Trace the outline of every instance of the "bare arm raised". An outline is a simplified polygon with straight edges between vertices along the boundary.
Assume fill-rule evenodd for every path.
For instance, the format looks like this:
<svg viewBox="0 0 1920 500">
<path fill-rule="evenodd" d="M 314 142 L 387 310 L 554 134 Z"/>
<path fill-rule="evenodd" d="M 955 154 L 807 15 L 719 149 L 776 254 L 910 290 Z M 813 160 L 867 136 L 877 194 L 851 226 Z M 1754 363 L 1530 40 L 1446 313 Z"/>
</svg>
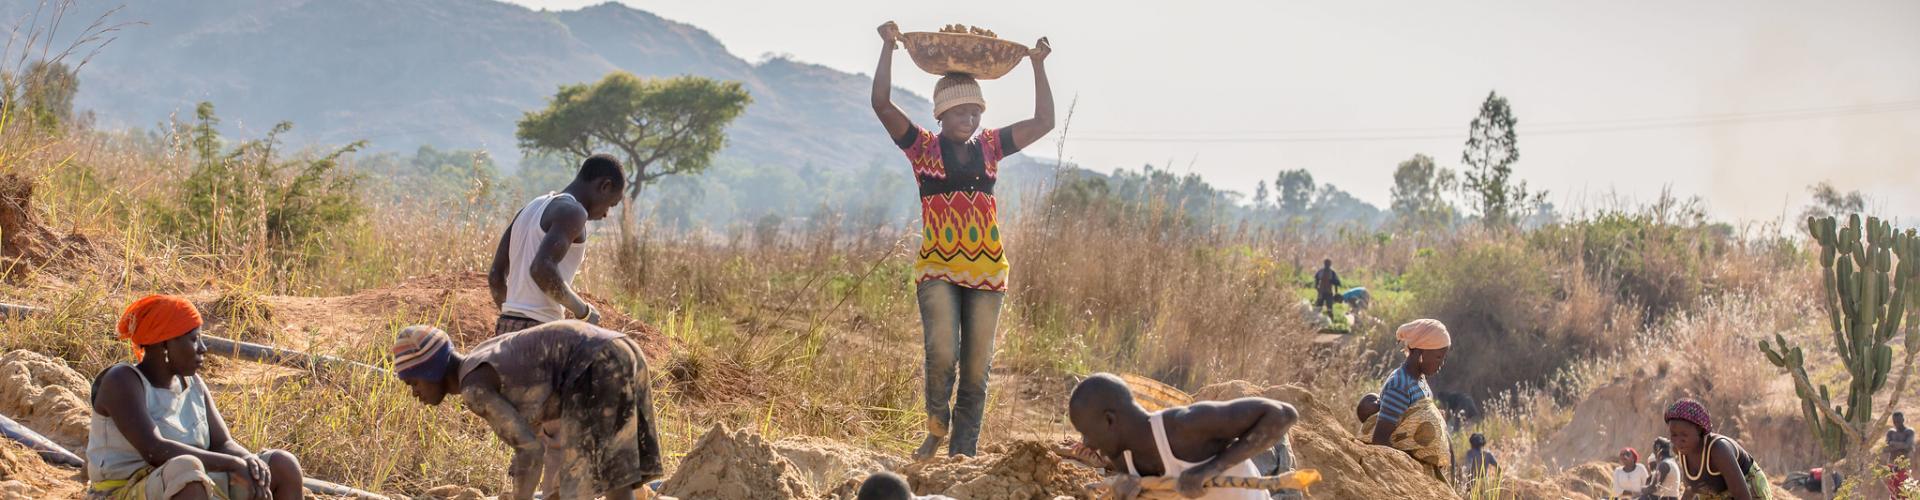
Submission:
<svg viewBox="0 0 1920 500">
<path fill-rule="evenodd" d="M 898 47 L 900 32 L 896 24 L 890 21 L 878 27 L 879 34 L 883 41 L 881 54 L 875 74 L 871 97 L 871 103 L 877 117 L 885 128 L 890 139 L 897 139 L 904 135 L 911 125 L 911 121 L 901 109 L 891 101 L 890 93 L 892 88 L 891 79 L 892 54 Z"/>
<path fill-rule="evenodd" d="M 1033 117 L 1016 122 L 1010 126 L 1012 140 L 1016 149 L 1024 149 L 1050 132 L 1055 126 L 1055 106 L 1044 62 L 1051 52 L 1051 46 L 1048 38 L 1042 37 L 1029 52 L 1029 58 L 1032 63 L 1035 85 L 1035 109 Z"/>
</svg>

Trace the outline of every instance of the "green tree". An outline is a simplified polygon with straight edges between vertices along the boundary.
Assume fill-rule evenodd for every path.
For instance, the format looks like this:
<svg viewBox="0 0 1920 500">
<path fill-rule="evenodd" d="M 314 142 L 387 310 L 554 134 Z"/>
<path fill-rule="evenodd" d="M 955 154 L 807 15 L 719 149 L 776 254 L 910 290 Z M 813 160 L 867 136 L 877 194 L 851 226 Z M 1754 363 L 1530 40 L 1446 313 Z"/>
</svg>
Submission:
<svg viewBox="0 0 1920 500">
<path fill-rule="evenodd" d="M 1546 195 L 1544 191 L 1530 195 L 1524 180 L 1516 183 L 1512 179 L 1512 166 L 1520 157 L 1514 128 L 1517 122 L 1506 99 L 1491 91 L 1481 106 L 1479 114 L 1470 124 L 1470 134 L 1462 154 L 1462 161 L 1466 166 L 1464 187 L 1468 195 L 1474 199 L 1483 223 L 1491 227 L 1506 228 L 1525 216 L 1522 212 L 1539 205 Z"/>
<path fill-rule="evenodd" d="M 1417 154 L 1412 158 L 1400 163 L 1393 174 L 1394 186 L 1391 191 L 1391 210 L 1402 224 L 1413 226 L 1429 226 L 1443 224 L 1452 219 L 1455 208 L 1444 198 L 1444 193 L 1451 189 L 1455 180 L 1454 173 L 1449 169 L 1437 167 L 1430 156 Z"/>
<path fill-rule="evenodd" d="M 1803 217 L 1823 218 L 1828 217 L 1836 217 L 1865 211 L 1866 206 L 1865 198 L 1860 191 L 1843 192 L 1834 187 L 1830 182 L 1823 181 L 1817 184 L 1807 187 L 1814 200 L 1803 212 Z"/>
<path fill-rule="evenodd" d="M 1316 192 L 1316 186 L 1312 175 L 1304 169 L 1282 170 L 1276 177 L 1275 188 L 1278 192 L 1277 202 L 1282 212 L 1288 215 L 1300 215 L 1305 213 L 1310 207 Z"/>
<path fill-rule="evenodd" d="M 1270 196 L 1269 190 L 1265 181 L 1261 180 L 1257 185 L 1255 192 L 1252 198 L 1252 204 L 1255 209 L 1260 209 L 1265 207 Z"/>
<path fill-rule="evenodd" d="M 626 72 L 613 72 L 598 82 L 562 86 L 544 109 L 526 112 L 518 123 L 516 134 L 521 149 L 528 154 L 554 152 L 583 157 L 611 149 L 623 156 L 629 173 L 630 197 L 637 197 L 645 185 L 668 175 L 697 173 L 709 167 L 713 156 L 726 143 L 725 127 L 743 113 L 751 98 L 741 83 L 686 76 L 662 79 L 645 79 Z"/>
<path fill-rule="evenodd" d="M 517 125 L 516 138 L 525 154 L 559 153 L 581 158 L 606 150 L 616 151 L 624 158 L 629 177 L 629 200 L 637 199 L 646 185 L 668 175 L 699 173 L 711 165 L 713 156 L 726 143 L 725 127 L 744 112 L 752 99 L 741 83 L 686 76 L 661 79 L 646 79 L 618 70 L 593 83 L 563 85 L 543 109 L 526 112 Z M 645 282 L 647 249 L 641 247 L 631 202 L 620 209 L 621 241 L 617 264 L 637 279 L 625 282 L 637 286 Z"/>
<path fill-rule="evenodd" d="M 78 89 L 79 81 L 76 72 L 63 62 L 41 60 L 30 63 L 23 72 L 0 74 L 0 104 L 0 108 L 38 129 L 46 131 L 56 131 L 73 119 L 73 102 Z"/>
<path fill-rule="evenodd" d="M 188 177 L 182 181 L 181 196 L 156 209 L 161 228 L 212 253 L 226 255 L 260 255 L 249 250 L 264 250 L 278 267 L 308 262 L 333 229 L 352 223 L 366 211 L 357 191 L 360 177 L 344 171 L 339 160 L 365 145 L 358 141 L 318 157 L 289 160 L 278 158 L 279 137 L 293 128 L 290 122 L 277 123 L 263 139 L 243 142 L 226 152 L 217 129 L 218 119 L 210 102 L 197 105 L 195 122 L 178 130 L 188 138 L 194 163 Z"/>
</svg>

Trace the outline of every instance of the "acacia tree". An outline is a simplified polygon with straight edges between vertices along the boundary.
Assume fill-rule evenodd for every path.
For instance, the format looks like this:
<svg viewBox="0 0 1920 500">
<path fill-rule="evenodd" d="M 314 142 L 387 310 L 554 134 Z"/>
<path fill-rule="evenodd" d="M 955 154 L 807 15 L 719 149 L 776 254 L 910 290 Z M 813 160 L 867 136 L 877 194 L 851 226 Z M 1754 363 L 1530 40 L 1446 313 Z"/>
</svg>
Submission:
<svg viewBox="0 0 1920 500">
<path fill-rule="evenodd" d="M 1507 99 L 1491 91 L 1481 106 L 1479 114 L 1470 124 L 1470 133 L 1462 155 L 1462 163 L 1466 165 L 1464 186 L 1466 192 L 1475 202 L 1483 223 L 1490 227 L 1502 228 L 1508 227 L 1521 218 L 1518 213 L 1543 202 L 1546 195 L 1544 191 L 1530 195 L 1524 181 L 1516 183 L 1511 180 L 1513 164 L 1520 158 L 1514 126 L 1518 123 L 1511 111 Z"/>
<path fill-rule="evenodd" d="M 698 173 L 711 165 L 713 155 L 725 145 L 725 127 L 742 114 L 752 99 L 741 83 L 690 76 L 656 79 L 641 78 L 619 70 L 597 82 L 563 85 L 543 109 L 526 112 L 518 123 L 516 134 L 520 147 L 526 154 L 559 153 L 581 158 L 606 150 L 618 151 L 628 171 L 629 200 L 636 199 L 647 184 L 669 175 Z M 633 253 L 639 247 L 630 203 L 620 211 L 621 241 L 619 258 L 623 266 L 640 266 L 639 256 Z"/>
</svg>

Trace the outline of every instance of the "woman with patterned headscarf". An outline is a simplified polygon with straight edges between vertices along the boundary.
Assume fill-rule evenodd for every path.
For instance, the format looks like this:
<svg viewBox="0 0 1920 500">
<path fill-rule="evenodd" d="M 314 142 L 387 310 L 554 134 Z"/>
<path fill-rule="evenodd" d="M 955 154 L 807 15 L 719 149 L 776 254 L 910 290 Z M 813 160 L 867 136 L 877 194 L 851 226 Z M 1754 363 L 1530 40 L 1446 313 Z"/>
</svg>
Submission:
<svg viewBox="0 0 1920 500">
<path fill-rule="evenodd" d="M 1436 479 L 1450 481 L 1445 472 L 1452 469 L 1452 453 L 1444 415 L 1437 405 L 1426 379 L 1440 371 L 1451 346 L 1450 334 L 1443 323 L 1432 319 L 1419 319 L 1400 326 L 1395 336 L 1407 348 L 1407 357 L 1403 364 L 1390 373 L 1379 394 L 1379 410 L 1362 434 L 1369 436 L 1372 444 L 1390 447 L 1404 451 L 1427 467 Z"/>
<path fill-rule="evenodd" d="M 1054 128 L 1054 107 L 1044 63 L 1052 49 L 1044 37 L 1029 52 L 1036 88 L 1034 117 L 976 135 L 986 103 L 976 79 L 963 74 L 946 75 L 933 87 L 934 117 L 940 126 L 938 134 L 916 126 L 890 98 L 892 54 L 901 35 L 897 26 L 889 21 L 878 28 L 884 43 L 872 88 L 871 104 L 888 135 L 908 156 L 917 183 L 922 207 L 923 240 L 913 272 L 924 335 L 926 400 L 929 433 L 915 457 L 932 456 L 951 429 L 950 455 L 975 455 L 983 417 L 998 317 L 1007 283 L 1009 266 L 1002 249 L 1002 233 L 997 223 L 997 202 L 993 192 L 1002 158 L 1033 144 Z"/>
<path fill-rule="evenodd" d="M 1737 442 L 1729 437 L 1714 433 L 1710 415 L 1702 404 L 1692 399 L 1682 399 L 1672 404 L 1665 412 L 1664 418 L 1669 428 L 1669 438 L 1678 457 L 1686 498 L 1701 500 L 1771 500 L 1771 490 L 1766 476 L 1753 457 Z"/>
<path fill-rule="evenodd" d="M 302 472 L 293 454 L 271 449 L 255 455 L 234 441 L 204 382 L 198 373 L 207 348 L 200 341 L 201 316 L 193 304 L 179 297 L 156 295 L 140 299 L 127 308 L 117 326 L 119 337 L 131 344 L 133 363 L 119 362 L 95 376 L 87 451 L 88 499 L 143 500 L 172 500 L 217 498 L 239 500 L 275 498 L 298 500 L 303 493 Z"/>
</svg>

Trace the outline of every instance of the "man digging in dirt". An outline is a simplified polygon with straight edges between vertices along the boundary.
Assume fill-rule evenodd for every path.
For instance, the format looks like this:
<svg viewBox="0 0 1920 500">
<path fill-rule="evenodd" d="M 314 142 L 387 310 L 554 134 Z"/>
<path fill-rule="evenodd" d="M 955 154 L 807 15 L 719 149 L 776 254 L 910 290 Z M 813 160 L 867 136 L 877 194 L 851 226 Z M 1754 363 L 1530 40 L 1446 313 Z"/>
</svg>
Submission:
<svg viewBox="0 0 1920 500">
<path fill-rule="evenodd" d="M 633 499 L 636 489 L 663 474 L 646 362 L 638 344 L 626 335 L 569 319 L 491 338 L 463 356 L 453 351 L 449 337 L 437 328 L 415 325 L 399 331 L 393 349 L 395 374 L 410 386 L 415 397 L 428 405 L 438 405 L 448 393 L 464 395 L 468 408 L 482 417 L 503 441 L 515 448 L 508 472 L 512 484 L 509 498 L 530 499 L 543 482 L 547 499 L 604 497 L 610 500 Z"/>
<path fill-rule="evenodd" d="M 93 408 L 87 447 L 89 498 L 126 500 L 259 499 L 299 499 L 303 496 L 302 471 L 294 455 L 276 449 L 253 454 L 232 440 L 222 416 L 214 405 L 204 381 L 197 373 L 207 348 L 200 341 L 201 316 L 191 303 L 178 297 L 154 295 L 130 304 L 118 324 L 119 337 L 132 343 L 135 363 L 118 363 L 99 373 L 92 388 Z"/>
<path fill-rule="evenodd" d="M 1363 426 L 1363 436 L 1369 436 L 1371 444 L 1391 447 L 1406 452 L 1429 469 L 1434 478 L 1450 482 L 1445 472 L 1452 469 L 1452 455 L 1445 419 L 1427 382 L 1427 378 L 1439 372 L 1451 347 L 1450 335 L 1443 323 L 1431 319 L 1419 319 L 1400 326 L 1395 336 L 1407 349 L 1407 360 L 1389 375 L 1380 392 L 1380 407 L 1371 424 Z"/>
<path fill-rule="evenodd" d="M 582 264 L 586 242 L 586 221 L 604 219 L 610 210 L 619 204 L 624 193 L 626 178 L 618 159 L 606 154 L 596 154 L 583 161 L 575 177 L 563 191 L 537 197 L 520 210 L 499 239 L 488 276 L 488 284 L 494 302 L 501 312 L 496 322 L 496 335 L 522 330 L 544 323 L 565 319 L 566 314 L 596 325 L 600 319 L 599 312 L 575 293 L 569 283 Z"/>
<path fill-rule="evenodd" d="M 877 28 L 883 44 L 869 100 L 889 137 L 909 158 L 922 202 L 924 239 L 913 272 L 924 335 L 926 392 L 929 434 L 914 457 L 931 457 L 950 432 L 949 454 L 975 456 L 987 397 L 988 379 L 999 313 L 1007 286 L 1008 264 L 1004 257 L 994 193 L 999 161 L 1041 139 L 1054 128 L 1054 106 L 1044 62 L 1052 49 L 1044 37 L 1028 53 L 1036 86 L 1034 117 L 975 136 L 986 103 L 976 79 L 965 75 L 946 75 L 933 88 L 934 116 L 941 126 L 938 134 L 916 126 L 890 98 L 892 54 L 902 36 L 897 26 L 890 21 Z"/>
<path fill-rule="evenodd" d="M 1143 476 L 1178 477 L 1178 493 L 1188 498 L 1259 500 L 1268 498 L 1268 492 L 1250 489 L 1204 488 L 1205 481 L 1220 475 L 1254 477 L 1260 474 L 1252 460 L 1257 455 L 1275 448 L 1299 417 L 1293 406 L 1265 398 L 1243 398 L 1225 402 L 1206 402 L 1149 413 L 1135 401 L 1127 384 L 1115 375 L 1100 373 L 1081 382 L 1070 395 L 1069 414 L 1072 425 L 1081 434 L 1083 445 L 1099 453 L 1108 464 L 1124 465 L 1131 479 Z M 1137 493 L 1137 483 L 1123 481 L 1119 487 L 1120 498 L 1128 498 Z"/>
</svg>

